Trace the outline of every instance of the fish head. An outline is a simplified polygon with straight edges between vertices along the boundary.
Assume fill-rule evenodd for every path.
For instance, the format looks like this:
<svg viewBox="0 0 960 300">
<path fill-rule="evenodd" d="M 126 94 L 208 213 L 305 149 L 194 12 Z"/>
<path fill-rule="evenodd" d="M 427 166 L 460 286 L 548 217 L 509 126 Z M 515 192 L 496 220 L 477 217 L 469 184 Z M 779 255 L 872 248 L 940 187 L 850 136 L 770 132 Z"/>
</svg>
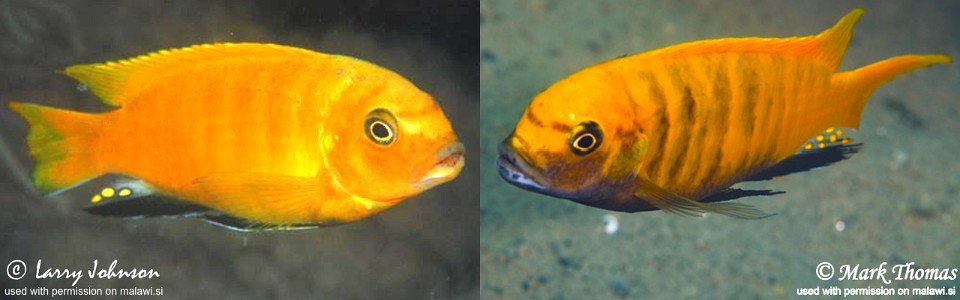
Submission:
<svg viewBox="0 0 960 300">
<path fill-rule="evenodd" d="M 499 146 L 498 170 L 502 178 L 514 185 L 527 190 L 555 197 L 572 200 L 586 204 L 602 200 L 618 192 L 622 186 L 634 178 L 646 149 L 646 137 L 635 126 L 634 109 L 630 108 L 629 95 L 616 87 L 616 82 L 607 75 L 582 71 L 555 84 L 534 98 L 529 105 L 512 133 Z"/>
<path fill-rule="evenodd" d="M 364 85 L 355 85 L 345 92 L 344 97 L 351 98 L 341 104 L 348 106 L 337 110 L 351 113 L 332 117 L 327 130 L 333 130 L 337 140 L 327 144 L 327 163 L 342 188 L 354 195 L 381 202 L 395 202 L 413 196 L 433 187 L 456 178 L 464 166 L 465 160 L 464 156 L 465 150 L 440 107 L 431 96 L 397 75 L 392 80 L 380 79 Z"/>
</svg>

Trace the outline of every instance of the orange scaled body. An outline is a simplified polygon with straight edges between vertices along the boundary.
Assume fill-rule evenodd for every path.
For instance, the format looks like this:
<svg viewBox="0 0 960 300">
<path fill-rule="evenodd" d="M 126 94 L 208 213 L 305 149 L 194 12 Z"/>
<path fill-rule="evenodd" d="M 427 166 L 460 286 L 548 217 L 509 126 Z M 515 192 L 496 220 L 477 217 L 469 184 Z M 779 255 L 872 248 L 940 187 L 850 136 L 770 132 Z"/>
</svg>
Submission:
<svg viewBox="0 0 960 300">
<path fill-rule="evenodd" d="M 686 214 L 714 212 L 745 218 L 761 217 L 765 214 L 748 206 L 734 203 L 710 203 L 720 194 L 744 192 L 729 189 L 732 185 L 772 170 L 796 155 L 799 162 L 826 164 L 824 154 L 800 156 L 797 150 L 830 150 L 844 155 L 851 151 L 840 127 L 856 128 L 868 97 L 873 90 L 896 75 L 929 65 L 950 62 L 950 58 L 942 55 L 907 55 L 895 57 L 852 71 L 836 72 L 861 10 L 851 12 L 831 28 L 818 35 L 788 38 L 733 38 L 690 42 L 608 61 L 582 70 L 556 83 L 533 99 L 513 133 L 501 144 L 500 173 L 507 181 L 526 189 L 607 209 L 630 212 L 657 209 Z M 804 143 L 824 132 L 814 143 Z M 763 195 L 770 191 L 748 191 Z"/>
<path fill-rule="evenodd" d="M 357 59 L 283 46 L 252 44 L 213 44 L 159 52 L 119 62 L 68 67 L 64 73 L 89 86 L 92 91 L 115 109 L 101 114 L 87 114 L 13 102 L 11 108 L 26 118 L 31 125 L 28 141 L 37 165 L 34 177 L 38 188 L 50 193 L 103 174 L 114 173 L 142 180 L 149 191 L 264 225 L 334 224 L 359 220 L 457 176 L 463 165 L 463 148 L 435 100 L 402 77 L 390 71 Z M 95 202 L 107 195 L 96 195 Z"/>
</svg>

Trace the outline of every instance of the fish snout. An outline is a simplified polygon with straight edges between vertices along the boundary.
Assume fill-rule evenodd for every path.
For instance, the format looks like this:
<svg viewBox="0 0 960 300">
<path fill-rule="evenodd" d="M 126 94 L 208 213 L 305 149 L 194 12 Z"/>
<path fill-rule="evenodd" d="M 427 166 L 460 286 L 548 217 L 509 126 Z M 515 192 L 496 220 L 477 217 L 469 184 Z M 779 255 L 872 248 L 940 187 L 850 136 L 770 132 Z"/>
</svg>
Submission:
<svg viewBox="0 0 960 300">
<path fill-rule="evenodd" d="M 459 142 L 452 142 L 440 148 L 434 155 L 436 159 L 434 165 L 420 181 L 414 184 L 422 189 L 428 189 L 439 184 L 449 181 L 457 177 L 465 165 L 465 148 L 463 144 Z"/>
<path fill-rule="evenodd" d="M 499 156 L 497 163 L 497 168 L 501 177 L 509 183 L 524 189 L 536 192 L 544 192 L 547 188 L 539 183 L 530 175 L 530 171 L 524 169 L 530 169 L 522 158 L 518 157 L 517 153 L 512 144 L 512 136 L 506 139 L 498 148 Z"/>
</svg>

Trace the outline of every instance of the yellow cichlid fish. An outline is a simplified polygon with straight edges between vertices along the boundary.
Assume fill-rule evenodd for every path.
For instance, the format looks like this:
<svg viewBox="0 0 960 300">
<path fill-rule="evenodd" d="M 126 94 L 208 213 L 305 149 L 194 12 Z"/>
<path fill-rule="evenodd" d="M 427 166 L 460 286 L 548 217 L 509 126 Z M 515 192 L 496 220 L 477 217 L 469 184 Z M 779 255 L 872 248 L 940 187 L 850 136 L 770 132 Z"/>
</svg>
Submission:
<svg viewBox="0 0 960 300">
<path fill-rule="evenodd" d="M 44 193 L 57 193 L 107 173 L 118 177 L 105 186 L 91 187 L 89 212 L 102 215 L 130 217 L 183 215 L 199 217 L 216 224 L 239 230 L 301 228 L 350 222 L 370 216 L 437 185 L 455 178 L 464 166 L 464 149 L 435 100 L 399 75 L 362 60 L 272 44 L 243 43 L 239 44 L 210 44 L 157 52 L 121 61 L 68 67 L 64 73 L 87 86 L 113 110 L 95 114 L 77 112 L 11 101 L 9 107 L 29 122 L 28 144 L 35 163 L 34 184 Z"/>
<path fill-rule="evenodd" d="M 862 9 L 852 10 L 833 27 L 814 36 L 783 38 L 728 38 L 685 43 L 608 61 L 579 71 L 553 85 L 533 99 L 513 132 L 500 146 L 499 172 L 505 180 L 524 189 L 604 209 L 628 212 L 657 210 L 689 215 L 711 212 L 744 218 L 760 218 L 768 215 L 750 206 L 736 203 L 713 203 L 745 196 L 778 194 L 783 192 L 730 189 L 738 181 L 761 180 L 827 165 L 848 157 L 858 149 L 844 133 L 842 128 L 857 128 L 864 105 L 872 91 L 898 74 L 935 64 L 951 63 L 951 58 L 943 55 L 902 55 L 850 71 L 836 72 Z"/>
</svg>

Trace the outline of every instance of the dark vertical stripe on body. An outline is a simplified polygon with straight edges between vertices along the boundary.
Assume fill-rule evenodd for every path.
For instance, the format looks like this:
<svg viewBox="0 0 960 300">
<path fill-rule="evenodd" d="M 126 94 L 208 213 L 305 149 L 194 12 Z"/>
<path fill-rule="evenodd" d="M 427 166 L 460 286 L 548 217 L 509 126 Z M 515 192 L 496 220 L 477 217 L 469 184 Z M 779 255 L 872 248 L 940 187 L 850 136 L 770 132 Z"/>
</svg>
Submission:
<svg viewBox="0 0 960 300">
<path fill-rule="evenodd" d="M 711 91 L 713 77 L 717 68 L 715 59 L 708 56 L 693 61 L 698 68 L 693 68 L 686 74 L 688 79 L 688 86 L 693 86 L 694 90 L 687 93 L 696 104 L 694 116 L 691 120 L 691 126 L 689 131 L 691 135 L 686 149 L 681 160 L 684 166 L 677 175 L 683 180 L 683 185 L 692 188 L 697 188 L 700 182 L 699 177 L 705 167 L 701 162 L 706 154 L 712 153 L 713 149 L 709 149 L 706 144 L 717 117 L 715 99 L 707 92 Z"/>
<path fill-rule="evenodd" d="M 798 95 L 793 97 L 793 102 L 796 103 L 796 109 L 792 112 L 795 115 L 794 124 L 805 121 L 801 118 L 807 114 L 813 114 L 818 113 L 818 109 L 812 100 L 824 96 L 821 94 L 815 94 L 817 95 L 804 99 L 800 99 Z M 797 84 L 795 88 L 798 91 L 809 91 L 818 88 L 823 88 L 823 86 L 813 86 L 812 78 L 817 78 L 820 76 L 812 76 L 814 70 L 812 66 L 808 64 L 802 64 L 798 63 L 797 72 Z M 798 141 L 798 147 L 802 147 L 804 141 Z M 837 125 L 833 124 L 831 125 L 826 125 L 827 127 Z M 819 130 L 824 130 L 827 128 L 822 128 Z M 805 93 L 809 95 L 814 93 Z M 802 102 L 801 100 L 806 100 Z"/>
<path fill-rule="evenodd" d="M 754 120 L 756 119 L 757 87 L 757 77 L 755 67 L 744 64 L 742 59 L 738 59 L 737 67 L 741 73 L 741 83 L 745 88 L 742 101 L 742 107 L 741 121 L 745 128 L 744 136 L 751 137 L 754 129 Z"/>
<path fill-rule="evenodd" d="M 684 86 L 683 89 L 682 103 L 684 111 L 679 122 L 683 124 L 680 137 L 674 142 L 679 148 L 673 151 L 673 162 L 667 177 L 674 181 L 680 180 L 677 177 L 685 167 L 691 166 L 695 169 L 697 165 L 695 160 L 698 156 L 699 150 L 695 147 L 696 141 L 704 133 L 696 128 L 705 128 L 704 123 L 708 120 L 696 119 L 693 117 L 704 117 L 696 112 L 696 100 L 693 96 L 689 86 Z M 695 135 L 694 131 L 697 131 Z"/>
<path fill-rule="evenodd" d="M 716 138 L 709 144 L 704 143 L 704 148 L 714 152 L 713 158 L 707 162 L 709 165 L 704 174 L 697 174 L 696 178 L 701 181 L 704 180 L 712 180 L 718 177 L 717 173 L 723 161 L 723 149 L 726 135 L 729 130 L 727 127 L 731 116 L 729 108 L 732 100 L 731 93 L 731 89 L 732 83 L 728 76 L 728 66 L 724 56 L 720 56 L 716 64 L 717 68 L 713 72 L 712 76 L 713 88 L 713 95 L 717 108 L 716 114 L 717 121 L 712 132 Z"/>
<path fill-rule="evenodd" d="M 770 128 L 766 135 L 762 136 L 762 142 L 765 152 L 758 158 L 761 162 L 770 160 L 777 149 L 780 142 L 776 137 L 781 135 L 780 131 L 785 120 L 787 105 L 783 98 L 785 96 L 783 92 L 787 81 L 785 68 L 788 68 L 784 63 L 784 57 L 780 55 L 772 55 L 771 67 L 772 73 L 769 78 L 771 82 L 768 86 L 765 101 L 770 102 L 771 112 L 766 114 L 772 118 L 765 118 L 766 123 L 759 125 Z"/>
<path fill-rule="evenodd" d="M 802 111 L 801 108 L 804 104 L 797 102 L 797 94 L 802 81 L 801 69 L 803 66 L 794 58 L 789 58 L 785 61 L 784 72 L 785 84 L 782 90 L 781 100 L 784 104 L 784 120 L 781 120 L 782 126 L 786 126 L 791 132 L 790 137 L 799 127 L 798 112 Z M 792 147 L 791 151 L 795 151 L 799 149 L 790 145 L 794 143 L 800 144 L 800 141 L 784 141 L 777 144 L 778 148 L 785 147 Z"/>
<path fill-rule="evenodd" d="M 673 88 L 681 95 L 680 101 L 675 103 L 675 109 L 678 109 L 678 117 L 671 130 L 676 130 L 678 134 L 676 139 L 669 141 L 671 146 L 665 155 L 666 161 L 662 170 L 666 172 L 668 181 L 674 180 L 677 172 L 684 167 L 684 163 L 683 157 L 686 152 L 690 142 L 691 131 L 693 116 L 696 106 L 696 102 L 692 95 L 689 85 L 683 79 L 686 70 L 680 63 L 675 63 L 668 69 Z M 672 107 L 668 104 L 668 108 Z"/>
<path fill-rule="evenodd" d="M 618 74 L 617 76 L 620 80 L 622 86 L 622 90 L 626 92 L 627 98 L 627 103 L 631 110 L 631 112 L 635 120 L 638 115 L 638 104 L 634 96 L 634 90 L 630 88 L 630 84 L 627 80 L 622 74 Z"/>
<path fill-rule="evenodd" d="M 762 75 L 757 77 L 755 84 L 759 86 L 758 90 L 757 103 L 755 109 L 762 109 L 763 113 L 757 113 L 753 120 L 753 125 L 756 135 L 750 143 L 751 154 L 748 158 L 748 162 L 745 167 L 752 168 L 758 164 L 768 153 L 771 143 L 767 136 L 772 128 L 770 123 L 777 118 L 777 108 L 774 101 L 772 101 L 772 89 L 770 85 L 778 80 L 775 73 L 768 71 L 772 69 L 772 61 L 770 55 L 761 55 L 757 57 L 757 65 L 763 67 L 759 71 L 764 71 Z"/>
<path fill-rule="evenodd" d="M 754 142 L 752 138 L 756 119 L 758 118 L 756 110 L 758 94 L 757 83 L 758 74 L 755 65 L 749 62 L 745 61 L 745 57 L 741 55 L 738 59 L 735 66 L 738 70 L 743 88 L 743 91 L 740 108 L 740 123 L 743 128 L 744 145 L 750 145 Z M 747 153 L 741 153 L 736 166 L 733 170 L 739 170 L 749 165 L 751 158 L 750 151 L 744 151 Z"/>
<path fill-rule="evenodd" d="M 654 179 L 659 173 L 664 152 L 666 139 L 669 132 L 670 123 L 668 113 L 666 107 L 666 98 L 660 82 L 655 74 L 647 72 L 640 72 L 638 76 L 649 85 L 650 102 L 654 105 L 658 119 L 653 127 L 649 131 L 651 141 L 654 141 L 655 147 L 648 148 L 654 152 L 652 157 L 648 163 L 649 177 Z"/>
</svg>

